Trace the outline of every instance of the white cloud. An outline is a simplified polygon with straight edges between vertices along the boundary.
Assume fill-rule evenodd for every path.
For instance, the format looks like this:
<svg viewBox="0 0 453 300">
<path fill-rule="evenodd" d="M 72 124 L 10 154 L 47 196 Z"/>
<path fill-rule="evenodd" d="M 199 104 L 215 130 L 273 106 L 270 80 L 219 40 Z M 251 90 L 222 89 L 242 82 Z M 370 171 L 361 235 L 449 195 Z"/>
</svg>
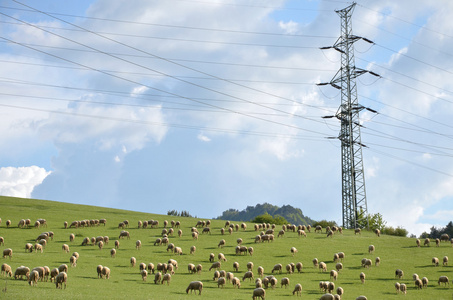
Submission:
<svg viewBox="0 0 453 300">
<path fill-rule="evenodd" d="M 298 29 L 298 23 L 293 21 L 286 22 L 280 21 L 279 24 L 280 28 L 281 28 L 286 32 L 284 33 L 293 34 L 297 33 Z"/>
<path fill-rule="evenodd" d="M 29 167 L 4 167 L 0 168 L 0 195 L 26 198 L 30 198 L 32 192 L 35 187 L 41 184 L 46 177 L 51 173 L 51 171 L 47 171 L 43 168 L 35 166 L 31 166 Z"/>
<path fill-rule="evenodd" d="M 210 142 L 211 140 L 210 138 L 205 135 L 201 133 L 199 133 L 197 137 L 199 140 L 206 142 Z"/>
</svg>

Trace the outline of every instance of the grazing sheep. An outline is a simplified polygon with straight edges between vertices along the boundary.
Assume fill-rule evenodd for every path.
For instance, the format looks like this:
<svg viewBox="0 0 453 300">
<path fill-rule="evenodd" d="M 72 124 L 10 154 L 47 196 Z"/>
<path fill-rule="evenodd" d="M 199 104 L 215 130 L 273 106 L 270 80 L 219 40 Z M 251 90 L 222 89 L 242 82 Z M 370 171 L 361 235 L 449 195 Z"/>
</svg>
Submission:
<svg viewBox="0 0 453 300">
<path fill-rule="evenodd" d="M 321 270 L 323 272 L 327 272 L 327 267 L 326 263 L 322 262 L 320 262 L 319 265 L 319 270 Z"/>
<path fill-rule="evenodd" d="M 34 270 L 30 273 L 29 279 L 28 277 L 28 282 L 30 286 L 37 286 L 38 281 L 39 279 L 39 275 L 38 271 Z"/>
<path fill-rule="evenodd" d="M 104 246 L 104 242 L 103 241 L 99 241 L 98 246 L 101 251 L 103 247 Z"/>
<path fill-rule="evenodd" d="M 164 274 L 162 277 L 161 284 L 165 284 L 163 283 L 166 282 L 168 286 L 170 283 L 171 279 L 171 275 L 167 273 L 168 274 Z"/>
<path fill-rule="evenodd" d="M 26 243 L 25 248 L 25 252 L 32 252 L 33 250 L 33 245 L 30 243 Z"/>
<path fill-rule="evenodd" d="M 262 282 L 261 278 L 257 278 L 255 281 L 255 288 L 263 287 L 262 286 Z"/>
<path fill-rule="evenodd" d="M 416 290 L 417 289 L 422 289 L 423 287 L 423 285 L 422 280 L 421 280 L 417 278 L 415 281 Z"/>
<path fill-rule="evenodd" d="M 227 282 L 231 282 L 232 278 L 233 280 L 234 274 L 231 272 L 227 272 L 225 276 L 225 278 Z"/>
<path fill-rule="evenodd" d="M 238 238 L 237 240 L 237 244 L 240 245 L 241 245 L 243 241 L 242 238 Z"/>
<path fill-rule="evenodd" d="M 192 232 L 192 237 L 194 240 L 198 240 L 198 233 L 196 232 Z"/>
<path fill-rule="evenodd" d="M 61 264 L 58 268 L 58 269 L 60 273 L 63 272 L 67 273 L 68 271 L 68 266 L 65 264 Z"/>
<path fill-rule="evenodd" d="M 178 247 L 175 247 L 174 250 L 174 254 L 177 255 L 182 255 L 182 248 Z"/>
<path fill-rule="evenodd" d="M 419 279 L 419 278 L 418 274 L 414 273 L 413 275 L 413 279 L 414 281 L 418 279 Z"/>
<path fill-rule="evenodd" d="M 119 239 L 123 238 L 124 240 L 124 237 L 127 237 L 127 239 L 130 239 L 130 235 L 128 231 L 121 231 L 119 237 L 118 237 Z"/>
<path fill-rule="evenodd" d="M 261 236 L 260 235 L 256 235 L 255 238 L 255 243 L 260 243 L 261 241 Z"/>
<path fill-rule="evenodd" d="M 337 280 L 338 276 L 338 272 L 334 270 L 331 270 L 330 273 L 330 279 Z"/>
<path fill-rule="evenodd" d="M 376 257 L 375 260 L 375 266 L 379 266 L 379 265 L 381 261 L 380 257 Z"/>
<path fill-rule="evenodd" d="M 429 282 L 428 278 L 427 277 L 423 277 L 422 280 L 423 287 L 427 287 Z"/>
<path fill-rule="evenodd" d="M 113 247 L 110 251 L 111 256 L 113 259 L 116 255 L 116 249 L 114 248 Z"/>
<path fill-rule="evenodd" d="M 431 239 L 427 238 L 424 240 L 424 246 L 428 246 L 429 248 L 430 244 L 430 240 Z"/>
<path fill-rule="evenodd" d="M 248 249 L 247 249 L 249 254 L 251 255 L 249 256 L 252 256 L 254 252 L 254 248 L 252 247 L 248 247 Z"/>
<path fill-rule="evenodd" d="M 293 269 L 291 264 L 287 264 L 286 267 L 286 269 L 287 273 L 292 274 L 293 273 Z"/>
<path fill-rule="evenodd" d="M 264 300 L 265 299 L 265 295 L 266 293 L 264 289 L 262 288 L 256 288 L 253 290 L 253 294 L 252 299 L 254 300 L 260 298 Z"/>
<path fill-rule="evenodd" d="M 221 263 L 219 262 L 214 262 L 209 269 L 210 272 L 212 269 L 219 269 L 221 267 Z"/>
<path fill-rule="evenodd" d="M 72 256 L 71 255 L 70 260 L 71 267 L 76 267 L 77 263 L 77 258 L 74 256 Z"/>
<path fill-rule="evenodd" d="M 247 270 L 249 271 L 253 271 L 253 266 L 254 266 L 253 262 L 248 262 L 247 265 Z"/>
<path fill-rule="evenodd" d="M 263 277 L 264 273 L 264 268 L 261 266 L 260 265 L 257 269 L 258 276 Z"/>
<path fill-rule="evenodd" d="M 135 257 L 131 257 L 130 260 L 131 267 L 135 267 L 136 262 L 136 258 Z"/>
<path fill-rule="evenodd" d="M 343 264 L 341 263 L 337 263 L 335 267 L 337 271 L 338 272 L 343 269 Z"/>
<path fill-rule="evenodd" d="M 90 239 L 87 237 L 86 236 L 83 240 L 81 245 L 83 246 L 87 246 L 88 244 L 89 242 L 90 244 Z"/>
<path fill-rule="evenodd" d="M 407 292 L 407 288 L 406 284 L 402 283 L 400 285 L 400 289 L 401 293 L 406 294 Z"/>
<path fill-rule="evenodd" d="M 416 239 L 416 246 L 419 247 L 420 247 L 421 242 L 420 241 L 419 239 Z"/>
<path fill-rule="evenodd" d="M 320 299 L 318 300 L 333 300 L 335 299 L 333 295 L 329 293 L 322 295 Z"/>
<path fill-rule="evenodd" d="M 354 231 L 355 235 L 360 234 L 361 236 L 361 229 L 360 228 L 356 228 Z"/>
<path fill-rule="evenodd" d="M 102 265 L 98 265 L 96 269 L 97 269 L 97 272 L 98 278 L 102 278 L 102 271 L 103 267 Z"/>
<path fill-rule="evenodd" d="M 6 258 L 8 255 L 10 259 L 12 258 L 13 250 L 10 248 L 6 248 L 8 249 L 4 249 L 3 252 L 3 258 Z M 41 248 L 41 253 L 42 251 L 42 246 Z"/>
<path fill-rule="evenodd" d="M 439 264 L 439 259 L 437 257 L 433 257 L 432 260 L 432 264 L 436 266 L 440 265 Z"/>
<path fill-rule="evenodd" d="M 164 275 L 167 271 L 167 264 L 163 263 L 158 263 L 156 267 L 157 272 L 158 271 L 162 271 L 162 272 Z"/>
<path fill-rule="evenodd" d="M 440 241 L 444 241 L 446 242 L 450 240 L 450 238 L 448 234 L 446 233 L 442 234 L 440 237 Z"/>
<path fill-rule="evenodd" d="M 221 261 L 227 261 L 227 260 L 224 255 L 223 253 L 219 253 L 218 256 L 218 260 Z"/>
<path fill-rule="evenodd" d="M 190 254 L 194 254 L 196 250 L 196 245 L 195 247 L 194 245 L 190 247 Z"/>
<path fill-rule="evenodd" d="M 139 269 L 140 271 L 146 269 L 146 264 L 142 262 L 142 263 L 139 264 Z"/>
<path fill-rule="evenodd" d="M 136 248 L 138 251 L 141 247 L 141 242 L 142 241 L 138 240 L 136 242 Z"/>
<path fill-rule="evenodd" d="M 153 275 L 155 271 L 154 263 L 153 265 L 153 263 L 149 263 L 147 266 L 148 272 L 152 272 Z"/>
<path fill-rule="evenodd" d="M 108 267 L 104 266 L 102 270 L 102 278 L 104 278 L 109 279 L 110 275 L 110 269 Z"/>
<path fill-rule="evenodd" d="M 234 262 L 233 264 L 233 268 L 237 273 L 239 270 L 239 263 L 238 262 Z"/>
<path fill-rule="evenodd" d="M 335 262 L 339 261 L 339 257 L 338 253 L 335 253 L 333 259 L 334 263 Z"/>
<path fill-rule="evenodd" d="M 396 293 L 399 294 L 400 290 L 400 284 L 401 283 L 397 282 L 395 284 Z"/>
<path fill-rule="evenodd" d="M 444 256 L 443 259 L 443 266 L 449 265 L 448 264 L 448 256 Z"/>
<path fill-rule="evenodd" d="M 6 276 L 10 275 L 8 276 L 12 277 L 12 270 L 10 266 L 8 264 L 4 263 L 3 265 L 2 263 L 1 270 L 1 274 L 5 276 Z"/>
<path fill-rule="evenodd" d="M 344 292 L 343 288 L 339 287 L 336 289 L 337 296 L 338 295 L 341 297 L 344 293 Z"/>
<path fill-rule="evenodd" d="M 30 270 L 29 268 L 24 266 L 19 266 L 21 267 L 16 268 L 14 276 L 14 279 L 18 279 L 20 276 L 20 279 L 22 279 L 24 275 L 28 280 L 30 274 Z"/>
<path fill-rule="evenodd" d="M 373 253 L 375 250 L 375 246 L 374 245 L 370 245 L 368 248 L 368 250 L 369 254 Z"/>
<path fill-rule="evenodd" d="M 165 273 L 174 274 L 174 266 L 170 263 L 169 262 L 166 266 L 166 267 L 167 272 Z"/>
<path fill-rule="evenodd" d="M 72 232 L 69 237 L 69 241 L 72 242 L 75 240 L 75 236 Z"/>
<path fill-rule="evenodd" d="M 190 263 L 188 265 L 188 272 L 191 273 L 196 273 L 196 266 L 194 264 Z"/>
<path fill-rule="evenodd" d="M 157 272 L 156 274 L 155 272 L 154 283 L 156 284 L 160 284 L 160 283 L 162 279 L 162 274 L 161 272 Z"/>
<path fill-rule="evenodd" d="M 219 279 L 218 277 L 217 283 L 218 287 L 222 287 L 223 288 L 226 282 L 226 279 L 224 277 L 220 277 Z"/>
<path fill-rule="evenodd" d="M 371 267 L 372 263 L 371 259 L 365 259 L 363 267 L 364 266 L 366 268 L 367 268 Z"/>
<path fill-rule="evenodd" d="M 288 277 L 285 277 L 281 279 L 280 284 L 281 282 L 281 287 L 285 286 L 286 289 L 287 287 L 290 283 L 290 281 Z"/>
<path fill-rule="evenodd" d="M 440 276 L 438 280 L 438 285 L 440 285 L 440 283 L 444 283 L 445 287 L 448 283 L 449 286 L 449 278 L 446 276 Z"/>
<path fill-rule="evenodd" d="M 279 272 L 277 273 L 282 273 L 282 264 L 278 264 L 274 265 L 274 266 L 271 272 L 274 273 L 274 271 Z"/>
<path fill-rule="evenodd" d="M 236 277 L 232 277 L 234 278 L 231 280 L 233 287 L 238 288 L 240 288 L 241 284 L 240 279 Z"/>
<path fill-rule="evenodd" d="M 367 300 L 367 297 L 362 295 L 360 296 L 359 296 L 355 299 L 358 300 Z"/>
<path fill-rule="evenodd" d="M 51 282 L 56 279 L 54 278 L 60 273 L 58 269 L 59 268 L 55 268 L 51 270 L 50 275 L 50 280 Z"/>
<path fill-rule="evenodd" d="M 290 251 L 292 254 L 293 257 L 298 251 L 295 247 L 291 247 Z"/>
<path fill-rule="evenodd" d="M 188 294 L 190 289 L 191 293 L 193 292 L 191 291 L 195 291 L 195 295 L 197 290 L 199 291 L 199 294 L 200 296 L 203 288 L 203 283 L 200 281 L 192 281 L 191 283 L 190 281 L 188 288 L 187 286 L 186 293 Z"/>
<path fill-rule="evenodd" d="M 175 245 L 173 243 L 169 243 L 171 244 L 168 244 L 166 251 L 168 252 L 170 250 L 172 252 L 174 251 Z"/>
<path fill-rule="evenodd" d="M 345 255 L 345 253 L 343 252 L 339 252 L 338 255 L 340 260 L 343 261 L 344 261 Z"/>
<path fill-rule="evenodd" d="M 293 295 L 297 294 L 297 296 L 301 295 L 302 291 L 302 285 L 298 283 L 299 284 L 296 284 L 294 289 L 292 293 L 293 293 Z"/>
<path fill-rule="evenodd" d="M 247 271 L 244 275 L 242 281 L 245 281 L 245 279 L 249 279 L 249 281 L 250 281 L 255 278 L 254 277 L 254 276 L 252 271 Z"/>
<path fill-rule="evenodd" d="M 315 258 L 311 261 L 313 262 L 313 265 L 316 269 L 318 266 L 318 260 L 319 259 Z"/>
<path fill-rule="evenodd" d="M 154 246 L 158 245 L 158 246 L 162 244 L 162 239 L 161 238 L 157 238 L 154 243 Z"/>
<path fill-rule="evenodd" d="M 209 227 L 205 227 L 204 229 L 203 227 L 202 234 L 207 233 L 211 234 L 211 229 Z"/>
<path fill-rule="evenodd" d="M 375 229 L 374 233 L 379 237 L 380 237 L 381 231 L 379 229 Z"/>
<path fill-rule="evenodd" d="M 199 263 L 196 267 L 197 271 L 197 274 L 201 273 L 203 268 L 204 267 L 200 264 Z"/>
<path fill-rule="evenodd" d="M 181 237 L 183 232 L 182 231 L 180 228 L 177 233 L 179 238 L 180 237 Z"/>
<path fill-rule="evenodd" d="M 365 283 L 365 277 L 366 277 L 365 273 L 361 272 L 360 275 L 360 279 L 362 283 Z"/>
<path fill-rule="evenodd" d="M 399 277 L 397 278 L 402 279 L 404 275 L 404 273 L 401 269 L 397 269 L 395 272 L 395 277 Z"/>
<path fill-rule="evenodd" d="M 436 247 L 439 247 L 440 245 L 440 239 L 438 238 L 435 239 Z"/>
<path fill-rule="evenodd" d="M 63 283 L 66 290 L 67 277 L 67 273 L 63 272 L 60 272 L 55 278 L 56 289 L 57 288 L 63 289 Z"/>
</svg>

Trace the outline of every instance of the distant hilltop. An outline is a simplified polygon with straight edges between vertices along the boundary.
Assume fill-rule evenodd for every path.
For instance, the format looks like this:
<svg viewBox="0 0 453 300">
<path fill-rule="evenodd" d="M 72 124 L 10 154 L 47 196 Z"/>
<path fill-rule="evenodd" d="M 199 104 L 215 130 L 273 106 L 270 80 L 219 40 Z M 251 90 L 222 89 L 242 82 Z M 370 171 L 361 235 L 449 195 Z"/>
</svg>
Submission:
<svg viewBox="0 0 453 300">
<path fill-rule="evenodd" d="M 234 209 L 230 209 L 223 212 L 222 215 L 214 219 L 222 220 L 241 221 L 249 222 L 256 217 L 261 215 L 268 214 L 275 218 L 276 217 L 280 216 L 286 219 L 289 223 L 297 225 L 311 225 L 316 222 L 308 217 L 304 216 L 301 209 L 292 207 L 291 205 L 284 205 L 280 207 L 266 203 L 262 204 L 258 204 L 255 206 L 249 206 L 245 209 L 241 211 Z"/>
</svg>

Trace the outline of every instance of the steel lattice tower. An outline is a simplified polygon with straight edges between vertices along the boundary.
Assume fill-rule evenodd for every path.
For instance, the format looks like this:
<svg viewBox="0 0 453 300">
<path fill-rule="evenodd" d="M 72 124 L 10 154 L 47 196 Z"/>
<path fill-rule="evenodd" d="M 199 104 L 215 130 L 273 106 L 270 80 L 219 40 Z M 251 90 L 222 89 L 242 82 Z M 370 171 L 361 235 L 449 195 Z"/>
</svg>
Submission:
<svg viewBox="0 0 453 300">
<path fill-rule="evenodd" d="M 341 68 L 334 77 L 329 84 L 336 88 L 341 90 L 341 104 L 335 116 L 341 123 L 341 129 L 338 138 L 341 142 L 342 172 L 342 195 L 343 227 L 348 228 L 369 227 L 364 172 L 363 166 L 362 147 L 360 131 L 359 112 L 365 108 L 358 103 L 357 88 L 355 79 L 359 76 L 367 72 L 377 76 L 377 74 L 361 69 L 355 67 L 354 52 L 353 44 L 360 39 L 373 43 L 364 38 L 352 34 L 352 27 L 351 18 L 356 3 L 353 4 L 341 10 L 335 11 L 341 18 L 341 36 L 333 46 L 320 48 L 325 49 L 333 48 L 341 53 Z"/>
</svg>

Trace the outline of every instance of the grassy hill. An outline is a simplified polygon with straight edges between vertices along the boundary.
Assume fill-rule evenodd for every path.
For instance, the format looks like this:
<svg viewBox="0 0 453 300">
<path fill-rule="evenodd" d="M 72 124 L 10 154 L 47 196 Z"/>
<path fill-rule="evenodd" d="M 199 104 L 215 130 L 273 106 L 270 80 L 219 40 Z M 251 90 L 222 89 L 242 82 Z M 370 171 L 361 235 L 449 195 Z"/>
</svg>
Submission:
<svg viewBox="0 0 453 300">
<path fill-rule="evenodd" d="M 398 281 L 408 285 L 407 299 L 451 299 L 453 291 L 449 287 L 438 286 L 437 281 L 440 275 L 446 275 L 453 279 L 452 266 L 431 266 L 431 258 L 435 256 L 441 260 L 446 255 L 453 257 L 453 249 L 449 243 L 442 243 L 440 247 L 416 247 L 414 239 L 390 236 L 377 237 L 367 231 L 358 236 L 346 229 L 342 235 L 337 234 L 332 238 L 327 238 L 325 234 L 309 233 L 307 237 L 298 237 L 297 233 L 290 232 L 270 243 L 254 243 L 255 232 L 252 224 L 248 223 L 247 230 L 221 236 L 220 229 L 226 221 L 212 220 L 212 235 L 200 234 L 198 241 L 191 239 L 190 230 L 199 219 L 166 216 L 112 209 L 39 200 L 0 197 L 0 236 L 4 237 L 5 243 L 0 249 L 12 248 L 14 252 L 12 259 L 3 258 L 1 263 L 8 263 L 14 271 L 21 264 L 30 268 L 47 265 L 52 269 L 63 263 L 68 264 L 72 252 L 77 251 L 81 255 L 76 267 L 69 268 L 67 290 L 57 290 L 54 283 L 40 281 L 37 287 L 30 287 L 26 281 L 0 277 L 0 299 L 54 299 L 58 297 L 65 299 L 185 299 L 189 298 L 222 299 L 251 299 L 254 282 L 244 281 L 240 289 L 235 289 L 230 283 L 220 290 L 213 278 L 213 271 L 209 271 L 209 253 L 224 253 L 228 261 L 223 263 L 221 269 L 233 273 L 233 262 L 238 261 L 241 267 L 234 275 L 242 279 L 249 261 L 253 261 L 255 277 L 257 266 L 263 266 L 267 276 L 275 264 L 280 263 L 284 266 L 291 262 L 302 262 L 304 266 L 303 272 L 299 274 L 274 274 L 279 281 L 284 277 L 290 278 L 290 288 L 267 289 L 266 299 L 289 299 L 296 282 L 303 285 L 302 299 L 319 299 L 322 294 L 318 288 L 319 281 L 329 281 L 329 275 L 314 268 L 311 261 L 315 257 L 327 263 L 328 271 L 334 269 L 333 254 L 341 251 L 345 253 L 344 267 L 335 283 L 336 287 L 341 286 L 345 292 L 343 299 L 354 299 L 360 295 L 366 295 L 370 299 L 399 299 L 404 296 L 395 294 L 394 283 Z M 170 286 L 153 284 L 153 275 L 149 275 L 147 282 L 142 282 L 138 266 L 140 262 L 166 263 L 171 257 L 179 262 L 179 268 L 173 276 Z M 164 219 L 180 221 L 183 235 L 170 237 L 170 241 L 183 249 L 183 255 L 178 256 L 166 251 L 166 246 L 153 246 L 155 239 L 161 236 Z M 34 243 L 36 237 L 43 231 L 54 231 L 54 239 L 50 241 L 43 253 L 26 253 L 24 247 L 27 242 Z M 130 223 L 130 240 L 122 240 L 116 258 L 112 258 L 109 252 L 119 234 L 118 223 L 127 219 Z M 63 222 L 78 220 L 107 218 L 107 226 L 64 229 Z M 110 237 L 110 243 L 101 250 L 96 246 L 81 246 L 83 237 L 95 237 L 100 235 Z M 17 227 L 19 220 L 30 218 L 33 222 L 41 217 L 47 220 L 48 227 L 23 229 Z M 193 280 L 203 280 L 204 287 L 201 297 L 184 293 L 187 286 Z M 235 255 L 236 238 L 243 238 L 243 245 L 255 247 L 253 256 Z M 412 277 L 413 272 L 430 280 L 428 288 L 416 291 Z M 157 229 L 137 229 L 137 221 L 150 219 L 159 220 L 160 224 Z M 112 269 L 110 279 L 97 279 L 96 268 L 99 263 Z M 374 260 L 377 255 L 381 258 L 381 264 L 367 269 L 361 268 L 361 260 L 366 257 Z M 186 267 L 190 263 L 203 265 L 203 272 L 199 274 L 189 274 Z M 398 267 L 406 273 L 402 280 L 395 279 L 394 272 Z M 366 283 L 361 285 L 359 278 L 360 271 L 366 273 Z M 63 252 L 61 247 L 66 242 L 70 247 L 70 254 Z M 367 247 L 372 244 L 376 246 L 376 252 L 369 255 Z M 142 240 L 142 247 L 139 251 L 135 249 L 135 240 Z M 129 261 L 132 256 L 137 258 L 137 266 L 131 267 Z M 226 239 L 226 246 L 221 248 L 216 247 L 221 239 Z M 293 257 L 290 252 L 292 245 L 298 249 L 298 253 Z M 194 244 L 197 248 L 195 254 L 189 255 L 189 249 Z M 69 242 L 70 232 L 77 236 L 74 242 Z M 12 227 L 6 228 L 6 219 L 12 220 Z"/>
</svg>

